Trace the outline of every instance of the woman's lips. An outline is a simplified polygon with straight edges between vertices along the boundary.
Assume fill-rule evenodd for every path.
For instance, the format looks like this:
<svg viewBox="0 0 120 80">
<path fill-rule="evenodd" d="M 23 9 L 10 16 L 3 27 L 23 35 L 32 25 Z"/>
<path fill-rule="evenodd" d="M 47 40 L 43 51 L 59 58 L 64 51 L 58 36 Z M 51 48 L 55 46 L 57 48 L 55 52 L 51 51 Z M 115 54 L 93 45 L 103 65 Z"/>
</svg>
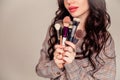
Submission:
<svg viewBox="0 0 120 80">
<path fill-rule="evenodd" d="M 72 6 L 68 8 L 71 13 L 75 12 L 78 8 L 79 7 Z"/>
</svg>

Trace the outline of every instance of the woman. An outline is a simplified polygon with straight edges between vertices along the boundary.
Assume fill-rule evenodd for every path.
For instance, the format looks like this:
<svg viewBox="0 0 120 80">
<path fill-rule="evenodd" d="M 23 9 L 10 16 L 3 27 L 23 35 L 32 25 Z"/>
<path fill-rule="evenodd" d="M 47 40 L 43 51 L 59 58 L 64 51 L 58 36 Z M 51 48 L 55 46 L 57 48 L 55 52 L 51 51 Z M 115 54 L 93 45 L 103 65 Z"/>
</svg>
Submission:
<svg viewBox="0 0 120 80">
<path fill-rule="evenodd" d="M 50 27 L 45 40 L 42 47 L 41 52 L 41 56 L 39 62 L 36 67 L 36 71 L 38 75 L 46 78 L 50 78 L 52 80 L 115 80 L 115 65 L 116 67 L 115 60 L 115 55 L 114 42 L 110 34 L 107 30 L 110 25 L 110 17 L 106 10 L 106 5 L 105 0 L 58 0 L 58 5 L 59 7 L 57 11 L 56 12 L 56 16 L 53 21 L 53 22 Z M 57 37 L 55 27 L 54 29 L 55 22 L 59 20 L 64 20 L 62 19 L 66 16 L 70 16 L 71 20 L 75 17 L 80 19 L 80 23 L 78 26 L 76 33 L 77 33 L 78 30 L 81 30 L 84 36 L 79 38 L 78 42 L 77 43 L 69 42 L 71 41 L 67 41 L 64 43 L 68 46 L 65 46 L 57 44 Z"/>
</svg>

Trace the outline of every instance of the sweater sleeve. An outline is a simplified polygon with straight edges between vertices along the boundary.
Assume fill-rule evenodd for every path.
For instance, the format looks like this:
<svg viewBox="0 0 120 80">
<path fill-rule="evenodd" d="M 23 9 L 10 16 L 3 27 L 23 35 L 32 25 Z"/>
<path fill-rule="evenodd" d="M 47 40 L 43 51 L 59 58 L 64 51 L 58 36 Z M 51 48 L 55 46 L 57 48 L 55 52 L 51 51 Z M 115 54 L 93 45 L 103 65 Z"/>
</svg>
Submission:
<svg viewBox="0 0 120 80">
<path fill-rule="evenodd" d="M 90 69 L 87 69 L 79 65 L 81 64 L 76 61 L 78 60 L 74 60 L 71 64 L 66 64 L 65 67 L 66 72 L 66 76 L 68 80 L 115 80 L 116 68 L 116 64 L 115 53 L 114 42 L 112 38 L 110 37 L 107 42 L 104 50 L 101 51 L 100 56 L 104 61 L 104 65 L 96 72 L 95 72 L 93 76 L 88 72 Z"/>
<path fill-rule="evenodd" d="M 47 78 L 53 78 L 51 79 L 59 78 L 64 72 L 60 69 L 58 68 L 54 61 L 55 60 L 50 60 L 48 54 L 48 52 L 47 51 L 49 46 L 48 45 L 49 33 L 47 33 L 46 37 L 43 43 L 42 48 L 40 52 L 40 58 L 37 65 L 36 66 L 36 72 L 38 75 L 39 76 Z"/>
</svg>

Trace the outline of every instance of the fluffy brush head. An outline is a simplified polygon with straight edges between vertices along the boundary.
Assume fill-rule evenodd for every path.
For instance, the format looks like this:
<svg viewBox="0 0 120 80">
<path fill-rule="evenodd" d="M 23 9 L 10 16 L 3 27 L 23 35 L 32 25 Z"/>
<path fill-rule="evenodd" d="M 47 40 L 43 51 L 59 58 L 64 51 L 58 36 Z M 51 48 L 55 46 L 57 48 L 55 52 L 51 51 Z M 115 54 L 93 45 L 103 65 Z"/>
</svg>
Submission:
<svg viewBox="0 0 120 80">
<path fill-rule="evenodd" d="M 78 39 L 83 38 L 84 35 L 82 30 L 78 29 L 80 30 L 77 30 L 75 34 Z"/>
<path fill-rule="evenodd" d="M 80 19 L 78 18 L 73 18 L 73 26 L 74 24 L 77 28 L 80 22 Z"/>
<path fill-rule="evenodd" d="M 66 16 L 63 20 L 63 25 L 66 27 L 68 27 L 71 21 L 70 17 L 68 16 Z"/>
<path fill-rule="evenodd" d="M 80 22 L 80 19 L 78 18 L 73 18 L 73 22 L 74 21 Z"/>
<path fill-rule="evenodd" d="M 54 26 L 56 30 L 59 30 L 60 28 L 61 27 L 59 23 L 56 23 Z"/>
</svg>

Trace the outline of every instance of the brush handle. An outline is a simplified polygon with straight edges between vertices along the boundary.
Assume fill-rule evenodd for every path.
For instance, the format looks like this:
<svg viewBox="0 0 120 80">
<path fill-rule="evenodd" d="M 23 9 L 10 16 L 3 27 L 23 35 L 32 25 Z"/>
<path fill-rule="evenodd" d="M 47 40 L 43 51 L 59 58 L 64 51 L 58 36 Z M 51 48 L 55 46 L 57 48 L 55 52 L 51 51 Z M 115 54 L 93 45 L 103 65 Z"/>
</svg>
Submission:
<svg viewBox="0 0 120 80">
<path fill-rule="evenodd" d="M 80 22 L 74 21 L 73 22 L 73 27 L 71 35 L 70 41 L 73 42 L 75 33 Z"/>
<path fill-rule="evenodd" d="M 63 37 L 67 37 L 68 33 L 68 29 L 69 31 L 68 27 L 64 27 L 63 30 Z"/>
<path fill-rule="evenodd" d="M 70 41 L 73 42 L 74 35 L 77 27 L 75 26 L 74 25 L 71 33 Z"/>
<path fill-rule="evenodd" d="M 59 42 L 61 46 L 62 44 L 62 38 L 63 32 L 63 28 L 61 27 L 59 31 L 60 36 L 59 37 L 60 41 Z"/>
<path fill-rule="evenodd" d="M 60 43 L 60 36 L 59 38 L 60 34 L 59 36 L 59 30 L 57 30 L 57 35 L 58 43 Z"/>
<path fill-rule="evenodd" d="M 69 28 L 68 33 L 68 38 L 67 36 L 68 41 L 71 41 L 70 37 L 71 39 L 72 28 Z"/>
<path fill-rule="evenodd" d="M 69 31 L 68 27 L 65 27 L 64 25 L 63 32 L 63 38 L 62 45 L 65 45 L 65 41 L 67 40 L 68 33 L 68 29 Z"/>
</svg>

